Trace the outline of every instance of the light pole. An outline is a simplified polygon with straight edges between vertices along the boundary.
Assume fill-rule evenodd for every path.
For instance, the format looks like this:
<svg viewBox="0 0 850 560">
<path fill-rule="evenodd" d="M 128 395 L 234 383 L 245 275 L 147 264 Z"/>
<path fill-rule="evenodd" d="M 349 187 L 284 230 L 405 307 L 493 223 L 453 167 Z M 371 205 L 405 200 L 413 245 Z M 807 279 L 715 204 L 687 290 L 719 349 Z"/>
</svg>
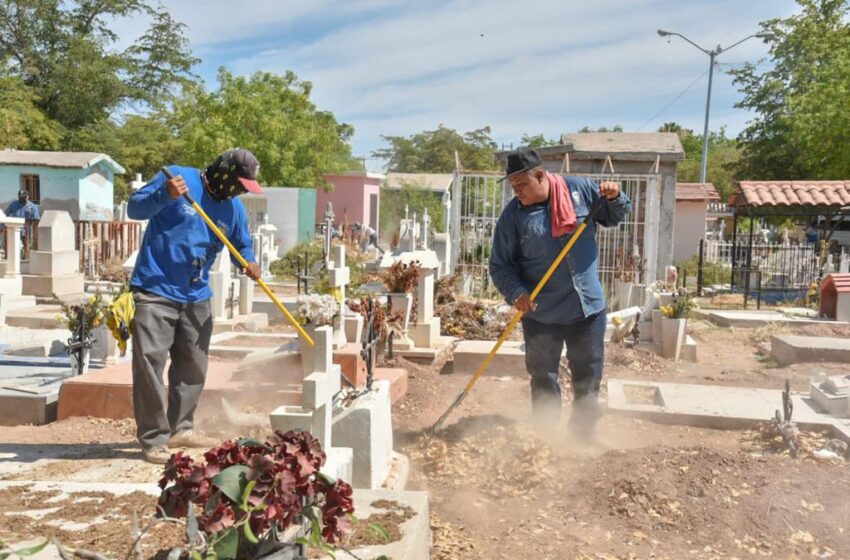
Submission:
<svg viewBox="0 0 850 560">
<path fill-rule="evenodd" d="M 699 183 L 706 183 L 707 160 L 708 156 L 709 130 L 709 121 L 711 94 L 714 63 L 717 56 L 752 38 L 769 39 L 773 38 L 775 34 L 768 32 L 762 32 L 748 36 L 740 40 L 728 47 L 724 48 L 719 45 L 713 50 L 709 50 L 700 46 L 680 33 L 667 31 L 659 29 L 657 32 L 660 37 L 678 36 L 710 57 L 710 62 L 708 86 L 705 115 L 703 146 Z"/>
</svg>

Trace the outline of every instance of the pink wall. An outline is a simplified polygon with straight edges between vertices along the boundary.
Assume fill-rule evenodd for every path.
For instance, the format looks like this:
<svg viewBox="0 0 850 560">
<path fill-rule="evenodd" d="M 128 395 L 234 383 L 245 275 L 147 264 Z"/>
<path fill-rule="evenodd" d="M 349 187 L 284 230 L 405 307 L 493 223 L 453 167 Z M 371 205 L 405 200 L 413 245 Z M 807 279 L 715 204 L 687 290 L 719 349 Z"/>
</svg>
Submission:
<svg viewBox="0 0 850 560">
<path fill-rule="evenodd" d="M 327 202 L 331 201 L 335 217 L 335 224 L 343 224 L 347 216 L 349 225 L 358 222 L 367 224 L 379 222 L 376 215 L 373 221 L 370 210 L 370 198 L 371 194 L 377 194 L 380 208 L 380 184 L 384 177 L 378 174 L 368 173 L 351 173 L 353 174 L 325 175 L 324 179 L 334 185 L 334 191 L 326 192 L 322 189 L 318 189 L 317 195 L 316 214 L 317 223 L 324 222 L 324 218 Z"/>
</svg>

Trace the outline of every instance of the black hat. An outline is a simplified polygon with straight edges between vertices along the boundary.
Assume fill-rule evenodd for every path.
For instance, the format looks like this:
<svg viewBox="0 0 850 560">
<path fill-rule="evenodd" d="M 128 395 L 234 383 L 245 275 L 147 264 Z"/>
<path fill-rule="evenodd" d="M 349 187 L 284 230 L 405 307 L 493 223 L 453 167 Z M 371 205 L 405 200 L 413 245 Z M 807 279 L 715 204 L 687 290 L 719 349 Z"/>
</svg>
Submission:
<svg viewBox="0 0 850 560">
<path fill-rule="evenodd" d="M 18 198 L 29 198 L 29 192 L 25 189 L 20 189 L 18 193 Z"/>
<path fill-rule="evenodd" d="M 515 174 L 526 172 L 542 165 L 542 161 L 538 153 L 535 149 L 527 149 L 515 150 L 507 155 L 507 163 L 506 176 L 499 180 L 502 181 Z"/>
<path fill-rule="evenodd" d="M 262 190 L 257 180 L 260 164 L 256 157 L 248 149 L 236 148 L 222 153 L 207 169 L 208 179 L 214 178 L 226 187 L 234 187 L 241 186 L 250 193 L 261 194 Z"/>
</svg>

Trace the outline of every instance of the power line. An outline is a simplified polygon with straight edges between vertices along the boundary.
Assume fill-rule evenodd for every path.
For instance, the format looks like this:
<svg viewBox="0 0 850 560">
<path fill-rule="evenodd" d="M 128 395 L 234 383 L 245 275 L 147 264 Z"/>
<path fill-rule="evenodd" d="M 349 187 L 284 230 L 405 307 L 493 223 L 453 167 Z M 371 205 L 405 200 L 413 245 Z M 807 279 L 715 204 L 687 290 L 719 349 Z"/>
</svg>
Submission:
<svg viewBox="0 0 850 560">
<path fill-rule="evenodd" d="M 677 101 L 688 92 L 700 81 L 708 74 L 708 70 L 706 70 L 681 92 L 640 127 L 637 130 L 638 132 L 642 130 L 656 119 L 668 109 Z"/>
</svg>

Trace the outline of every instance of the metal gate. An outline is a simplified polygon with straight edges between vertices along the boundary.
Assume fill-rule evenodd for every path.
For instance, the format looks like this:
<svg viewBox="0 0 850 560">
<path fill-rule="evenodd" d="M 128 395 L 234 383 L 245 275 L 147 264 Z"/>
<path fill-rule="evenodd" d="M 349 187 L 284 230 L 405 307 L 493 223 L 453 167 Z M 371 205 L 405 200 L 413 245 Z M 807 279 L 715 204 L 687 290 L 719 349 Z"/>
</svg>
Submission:
<svg viewBox="0 0 850 560">
<path fill-rule="evenodd" d="M 619 226 L 611 228 L 597 227 L 597 242 L 599 249 L 599 275 L 608 297 L 614 293 L 614 284 L 616 280 L 640 283 L 647 279 L 655 279 L 658 250 L 658 229 L 660 210 L 660 175 L 580 174 L 597 181 L 610 180 L 619 182 L 623 191 L 633 203 L 633 210 Z M 489 276 L 488 268 L 494 229 L 503 209 L 514 196 L 509 184 L 497 182 L 501 175 L 468 174 L 456 173 L 452 186 L 452 219 L 451 232 L 455 272 L 461 274 L 463 295 L 477 298 L 496 299 L 500 297 Z"/>
</svg>

